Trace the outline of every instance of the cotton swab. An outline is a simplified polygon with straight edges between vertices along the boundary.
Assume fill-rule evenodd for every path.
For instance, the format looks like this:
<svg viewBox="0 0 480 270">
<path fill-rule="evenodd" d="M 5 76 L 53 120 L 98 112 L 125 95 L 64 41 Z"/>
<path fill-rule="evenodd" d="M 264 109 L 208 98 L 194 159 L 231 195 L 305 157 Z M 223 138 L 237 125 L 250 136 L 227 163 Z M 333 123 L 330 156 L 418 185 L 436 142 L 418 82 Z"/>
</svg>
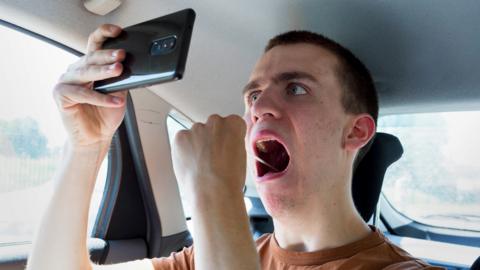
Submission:
<svg viewBox="0 0 480 270">
<path fill-rule="evenodd" d="M 271 169 L 275 172 L 279 172 L 280 171 L 273 166 L 268 163 L 259 157 L 255 155 L 252 153 L 247 153 L 251 156 L 252 156 L 258 161 L 264 165 L 270 168 Z"/>
</svg>

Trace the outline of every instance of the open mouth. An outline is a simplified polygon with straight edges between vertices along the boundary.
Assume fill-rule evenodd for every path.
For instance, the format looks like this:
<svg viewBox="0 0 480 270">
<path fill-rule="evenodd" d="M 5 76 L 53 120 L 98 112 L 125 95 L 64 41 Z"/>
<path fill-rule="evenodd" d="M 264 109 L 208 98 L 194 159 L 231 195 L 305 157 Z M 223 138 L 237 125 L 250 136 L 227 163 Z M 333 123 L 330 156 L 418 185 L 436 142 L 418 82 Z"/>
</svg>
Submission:
<svg viewBox="0 0 480 270">
<path fill-rule="evenodd" d="M 286 170 L 290 160 L 289 154 L 283 144 L 278 141 L 274 139 L 260 139 L 255 144 L 255 151 L 259 159 L 263 160 L 261 161 L 257 160 L 256 163 L 257 172 L 257 176 L 260 177 L 270 173 L 280 173 Z"/>
</svg>

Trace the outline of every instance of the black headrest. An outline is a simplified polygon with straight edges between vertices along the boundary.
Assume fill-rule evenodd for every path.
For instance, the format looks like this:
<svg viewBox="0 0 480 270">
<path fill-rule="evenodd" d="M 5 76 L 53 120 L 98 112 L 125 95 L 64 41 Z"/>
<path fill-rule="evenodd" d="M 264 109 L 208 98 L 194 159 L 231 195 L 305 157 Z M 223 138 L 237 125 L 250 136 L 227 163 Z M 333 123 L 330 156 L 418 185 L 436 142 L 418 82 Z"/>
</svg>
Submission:
<svg viewBox="0 0 480 270">
<path fill-rule="evenodd" d="M 480 255 L 474 262 L 471 267 L 470 270 L 480 270 Z"/>
<path fill-rule="evenodd" d="M 360 214 L 365 221 L 369 220 L 374 212 L 379 199 L 385 173 L 388 167 L 402 156 L 403 152 L 403 148 L 398 138 L 393 135 L 377 132 L 370 145 L 366 145 L 366 151 L 360 152 L 354 166 L 354 171 L 352 181 L 352 193 L 354 202 L 357 209 Z"/>
</svg>

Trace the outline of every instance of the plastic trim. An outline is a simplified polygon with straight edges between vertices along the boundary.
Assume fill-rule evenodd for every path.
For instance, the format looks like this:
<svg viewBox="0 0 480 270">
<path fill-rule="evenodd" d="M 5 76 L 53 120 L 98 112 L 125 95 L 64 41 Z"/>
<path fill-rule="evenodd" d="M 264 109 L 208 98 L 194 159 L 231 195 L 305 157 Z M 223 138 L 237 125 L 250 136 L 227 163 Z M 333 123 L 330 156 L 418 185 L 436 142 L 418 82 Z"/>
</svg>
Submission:
<svg viewBox="0 0 480 270">
<path fill-rule="evenodd" d="M 144 154 L 139 135 L 133 101 L 130 95 L 127 96 L 127 109 L 124 120 L 133 161 L 138 180 L 139 185 L 143 198 L 147 221 L 147 233 L 146 237 L 148 248 L 148 255 L 150 258 L 157 257 L 161 254 L 161 245 L 162 233 L 161 223 L 150 182 L 150 179 L 146 165 Z"/>
<path fill-rule="evenodd" d="M 109 157 L 106 181 L 103 196 L 92 232 L 92 237 L 104 239 L 106 235 L 113 211 L 120 187 L 121 182 L 123 161 L 122 160 L 122 152 L 119 132 L 117 131 L 113 137 L 109 152 Z"/>
</svg>

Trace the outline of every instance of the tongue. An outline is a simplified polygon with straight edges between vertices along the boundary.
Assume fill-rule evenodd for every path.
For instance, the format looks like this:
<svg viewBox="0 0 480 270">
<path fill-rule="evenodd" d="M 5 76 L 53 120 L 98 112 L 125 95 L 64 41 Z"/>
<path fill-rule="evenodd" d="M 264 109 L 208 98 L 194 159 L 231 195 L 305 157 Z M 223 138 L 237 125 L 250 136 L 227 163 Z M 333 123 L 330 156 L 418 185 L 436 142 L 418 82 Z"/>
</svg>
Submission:
<svg viewBox="0 0 480 270">
<path fill-rule="evenodd" d="M 289 157 L 286 150 L 283 145 L 276 141 L 271 141 L 263 142 L 266 152 L 259 151 L 259 157 L 269 164 L 273 167 L 276 168 L 277 172 L 281 172 L 285 170 L 289 162 Z M 263 176 L 265 174 L 269 172 L 276 172 L 268 167 L 262 164 L 261 173 L 259 170 L 259 176 Z"/>
</svg>

